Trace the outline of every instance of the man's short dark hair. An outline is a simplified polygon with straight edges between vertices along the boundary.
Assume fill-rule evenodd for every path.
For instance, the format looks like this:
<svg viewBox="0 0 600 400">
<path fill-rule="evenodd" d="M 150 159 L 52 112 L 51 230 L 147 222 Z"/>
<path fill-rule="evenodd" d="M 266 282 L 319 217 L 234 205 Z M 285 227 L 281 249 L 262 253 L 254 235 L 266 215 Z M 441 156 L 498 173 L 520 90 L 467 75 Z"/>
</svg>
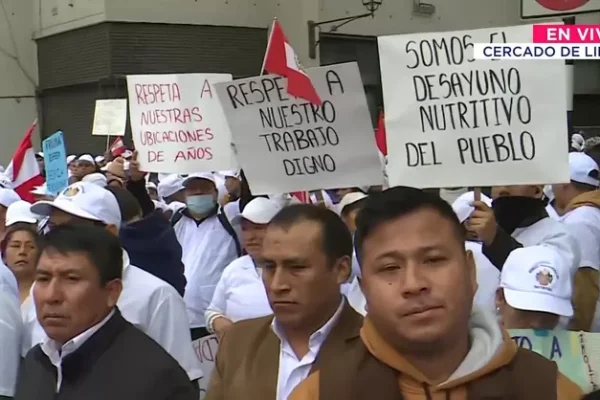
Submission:
<svg viewBox="0 0 600 400">
<path fill-rule="evenodd" d="M 119 205 L 121 216 L 123 222 L 128 222 L 135 218 L 142 215 L 142 210 L 140 205 L 138 201 L 133 194 L 126 189 L 121 187 L 107 186 L 106 190 L 110 191 L 115 197 Z"/>
<path fill-rule="evenodd" d="M 64 255 L 71 253 L 76 253 L 85 254 L 98 271 L 101 286 L 113 280 L 122 278 L 123 266 L 123 254 L 118 237 L 112 234 L 107 230 L 103 228 L 89 225 L 80 225 L 64 224 L 54 228 L 44 236 L 42 251 L 54 251 Z"/>
<path fill-rule="evenodd" d="M 308 204 L 295 204 L 284 208 L 272 219 L 269 225 L 288 229 L 298 223 L 306 221 L 315 222 L 319 224 L 321 228 L 321 247 L 328 260 L 332 264 L 340 258 L 345 257 L 351 257 L 353 251 L 351 234 L 346 226 L 339 216 L 334 212 L 326 208 Z"/>
<path fill-rule="evenodd" d="M 466 232 L 452 208 L 451 205 L 436 194 L 410 187 L 393 187 L 378 194 L 374 194 L 368 197 L 364 205 L 358 214 L 356 222 L 355 244 L 358 261 L 362 259 L 361 254 L 363 245 L 366 238 L 379 226 L 394 219 L 402 217 L 424 209 L 429 209 L 435 211 L 452 224 L 458 240 L 463 241 L 466 239 Z M 408 225 L 405 229 L 412 229 Z"/>
</svg>

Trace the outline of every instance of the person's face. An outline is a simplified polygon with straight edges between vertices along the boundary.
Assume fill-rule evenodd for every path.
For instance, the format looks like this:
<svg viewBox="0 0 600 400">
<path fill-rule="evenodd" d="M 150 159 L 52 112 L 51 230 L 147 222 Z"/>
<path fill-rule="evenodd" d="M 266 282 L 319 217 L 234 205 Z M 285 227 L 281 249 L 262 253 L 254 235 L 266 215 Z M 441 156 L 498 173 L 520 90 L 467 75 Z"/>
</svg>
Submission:
<svg viewBox="0 0 600 400">
<path fill-rule="evenodd" d="M 241 181 L 235 177 L 231 177 L 227 176 L 225 180 L 225 186 L 227 191 L 230 195 L 239 196 L 241 189 Z"/>
<path fill-rule="evenodd" d="M 571 193 L 569 184 L 556 184 L 552 185 L 552 189 L 554 196 L 554 204 L 560 209 L 565 209 L 575 195 Z"/>
<path fill-rule="evenodd" d="M 467 334 L 473 299 L 476 290 L 475 267 L 471 252 L 465 252 L 464 242 L 457 234 L 451 222 L 432 209 L 423 209 L 389 221 L 375 228 L 362 245 L 362 275 L 361 286 L 365 296 L 370 318 L 377 329 L 388 342 L 405 351 L 433 351 L 448 339 Z"/>
<path fill-rule="evenodd" d="M 216 202 L 218 194 L 214 183 L 208 180 L 204 179 L 193 179 L 187 183 L 185 189 L 185 195 L 187 196 L 204 195 L 209 194 L 213 195 Z"/>
<path fill-rule="evenodd" d="M 44 159 L 42 158 L 37 158 L 36 160 L 40 171 L 43 171 L 45 167 Z"/>
<path fill-rule="evenodd" d="M 5 252 L 3 254 L 3 261 L 17 277 L 32 276 L 35 270 L 37 257 L 38 248 L 35 239 L 31 233 L 27 231 L 17 231 L 11 234 L 7 243 Z"/>
<path fill-rule="evenodd" d="M 94 164 L 87 161 L 77 161 L 77 168 L 72 172 L 80 178 L 95 172 L 96 168 Z"/>
<path fill-rule="evenodd" d="M 64 254 L 48 249 L 43 252 L 38 263 L 36 271 L 36 280 L 33 289 L 34 301 L 39 322 L 48 336 L 57 342 L 63 344 L 100 322 L 116 304 L 122 289 L 121 280 L 117 279 L 104 284 L 101 283 L 98 270 L 92 263 L 87 255 L 83 253 L 70 253 Z"/>
<path fill-rule="evenodd" d="M 554 314 L 543 312 L 520 310 L 514 308 L 507 304 L 503 294 L 503 289 L 499 288 L 496 293 L 496 305 L 499 311 L 501 320 L 505 329 L 545 329 L 550 330 L 555 329 L 558 324 L 560 316 Z"/>
<path fill-rule="evenodd" d="M 496 186 L 492 187 L 491 192 L 492 199 L 496 199 L 500 197 L 515 196 L 527 197 L 534 198 L 542 198 L 543 190 L 542 186 L 528 185 L 510 185 L 508 186 Z"/>
<path fill-rule="evenodd" d="M 344 257 L 337 260 L 328 260 L 321 243 L 321 228 L 318 223 L 310 221 L 301 221 L 288 228 L 268 226 L 263 243 L 263 279 L 270 304 L 279 323 L 290 328 L 303 329 L 318 328 L 323 321 L 324 312 L 328 312 L 332 304 L 340 302 L 340 285 L 348 279 L 350 272 L 350 257 Z"/>
<path fill-rule="evenodd" d="M 262 254 L 263 241 L 266 231 L 267 225 L 260 224 L 256 224 L 244 219 L 241 224 L 242 234 L 242 240 L 244 248 L 254 259 L 262 259 Z"/>
</svg>

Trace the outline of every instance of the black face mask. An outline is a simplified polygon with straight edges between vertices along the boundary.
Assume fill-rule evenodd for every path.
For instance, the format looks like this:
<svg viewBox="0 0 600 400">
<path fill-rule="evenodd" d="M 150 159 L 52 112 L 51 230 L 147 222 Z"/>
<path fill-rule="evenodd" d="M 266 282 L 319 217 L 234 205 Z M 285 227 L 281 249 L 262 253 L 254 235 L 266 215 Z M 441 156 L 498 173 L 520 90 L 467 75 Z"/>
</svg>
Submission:
<svg viewBox="0 0 600 400">
<path fill-rule="evenodd" d="M 497 223 L 506 233 L 511 234 L 518 228 L 529 226 L 547 216 L 545 209 L 546 204 L 540 199 L 521 196 L 504 196 L 493 201 L 492 206 Z"/>
</svg>

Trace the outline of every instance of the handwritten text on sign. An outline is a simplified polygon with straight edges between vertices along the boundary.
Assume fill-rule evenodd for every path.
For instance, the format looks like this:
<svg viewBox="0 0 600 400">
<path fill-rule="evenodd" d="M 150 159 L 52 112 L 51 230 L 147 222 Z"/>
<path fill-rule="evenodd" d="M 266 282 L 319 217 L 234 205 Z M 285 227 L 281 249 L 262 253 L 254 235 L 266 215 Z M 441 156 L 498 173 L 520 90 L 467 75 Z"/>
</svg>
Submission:
<svg viewBox="0 0 600 400">
<path fill-rule="evenodd" d="M 343 187 L 377 185 L 382 183 L 383 177 L 373 137 L 373 131 L 360 76 L 356 62 L 312 69 L 307 71 L 323 102 L 322 106 L 317 106 L 299 99 L 290 98 L 286 91 L 286 79 L 270 75 L 216 85 L 216 90 L 221 101 L 230 125 L 239 160 L 254 194 L 266 194 Z"/>
<path fill-rule="evenodd" d="M 387 138 L 389 151 L 388 172 L 392 185 L 399 184 L 420 187 L 443 187 L 554 183 L 568 181 L 567 149 L 564 145 L 566 125 L 566 70 L 562 61 L 486 61 L 473 59 L 473 43 L 531 42 L 532 26 L 515 27 L 443 33 L 379 37 L 379 46 L 386 113 Z"/>
<path fill-rule="evenodd" d="M 206 395 L 212 372 L 213 371 L 219 344 L 217 336 L 213 334 L 196 340 L 192 343 L 197 357 L 200 361 L 202 371 L 204 375 L 200 380 L 200 399 L 203 399 Z"/>
<path fill-rule="evenodd" d="M 58 193 L 68 186 L 68 174 L 66 158 L 66 153 L 63 132 L 59 131 L 46 138 L 42 143 L 42 147 L 44 155 L 44 162 L 46 174 L 46 183 L 48 191 L 53 194 L 57 194 Z"/>
<path fill-rule="evenodd" d="M 237 167 L 231 146 L 231 135 L 220 104 L 214 92 L 213 84 L 231 80 L 231 74 L 184 74 L 182 75 L 145 75 L 127 76 L 132 134 L 142 169 L 149 172 L 182 173 L 203 172 L 216 170 L 233 169 Z"/>
</svg>

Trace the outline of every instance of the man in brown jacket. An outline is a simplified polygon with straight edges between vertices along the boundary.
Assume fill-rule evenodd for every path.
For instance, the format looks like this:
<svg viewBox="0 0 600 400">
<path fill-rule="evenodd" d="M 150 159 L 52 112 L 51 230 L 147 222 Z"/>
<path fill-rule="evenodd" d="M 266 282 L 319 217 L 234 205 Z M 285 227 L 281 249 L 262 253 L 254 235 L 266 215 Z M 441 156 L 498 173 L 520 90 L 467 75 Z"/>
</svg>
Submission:
<svg viewBox="0 0 600 400">
<path fill-rule="evenodd" d="M 340 293 L 340 287 L 349 277 L 351 268 L 352 238 L 344 223 L 334 212 L 322 207 L 300 204 L 284 208 L 272 219 L 266 232 L 263 244 L 263 259 L 259 266 L 274 316 L 238 322 L 227 329 L 221 341 L 206 400 L 287 400 L 294 388 L 312 372 L 320 369 L 335 370 L 359 335 L 362 317 L 354 311 Z"/>
<path fill-rule="evenodd" d="M 368 313 L 360 333 L 361 339 L 351 343 L 352 349 L 347 351 L 335 369 L 322 369 L 309 376 L 290 396 L 289 400 L 361 400 L 366 399 L 389 400 L 481 400 L 485 399 L 506 400 L 575 400 L 581 397 L 581 389 L 557 371 L 556 364 L 526 350 L 517 349 L 515 344 L 499 326 L 492 314 L 472 307 L 476 284 L 473 255 L 464 248 L 465 233 L 451 207 L 439 197 L 417 189 L 397 187 L 369 198 L 358 217 L 355 244 L 362 272 L 362 287 L 367 301 Z"/>
</svg>

